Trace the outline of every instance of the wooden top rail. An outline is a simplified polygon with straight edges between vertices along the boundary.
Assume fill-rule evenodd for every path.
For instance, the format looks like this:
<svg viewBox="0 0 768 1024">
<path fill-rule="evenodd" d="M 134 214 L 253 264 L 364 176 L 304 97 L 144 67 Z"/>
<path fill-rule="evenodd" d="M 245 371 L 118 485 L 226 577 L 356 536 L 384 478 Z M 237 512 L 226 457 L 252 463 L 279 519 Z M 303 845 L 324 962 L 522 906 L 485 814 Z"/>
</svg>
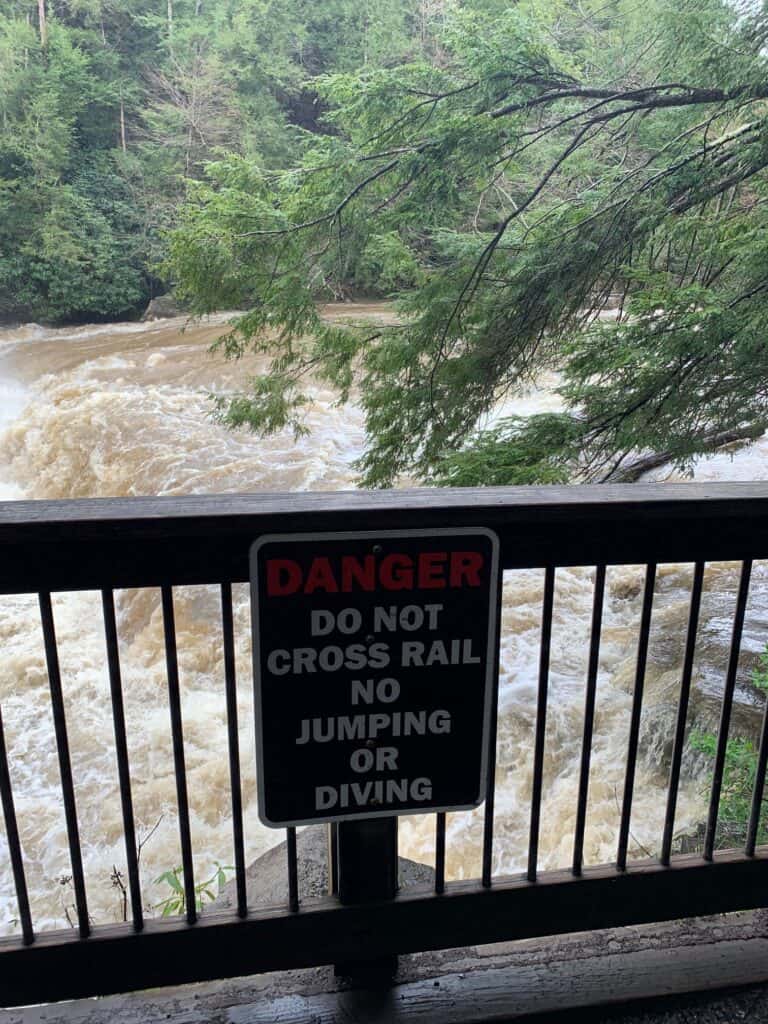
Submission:
<svg viewBox="0 0 768 1024">
<path fill-rule="evenodd" d="M 203 496 L 0 502 L 0 593 L 244 582 L 248 579 L 248 550 L 254 539 L 266 533 L 475 526 L 489 526 L 500 535 L 502 564 L 506 568 L 711 560 L 733 560 L 768 557 L 768 483 L 719 483 L 596 485 L 553 487 L 427 489 L 317 493 L 262 493 Z"/>
</svg>

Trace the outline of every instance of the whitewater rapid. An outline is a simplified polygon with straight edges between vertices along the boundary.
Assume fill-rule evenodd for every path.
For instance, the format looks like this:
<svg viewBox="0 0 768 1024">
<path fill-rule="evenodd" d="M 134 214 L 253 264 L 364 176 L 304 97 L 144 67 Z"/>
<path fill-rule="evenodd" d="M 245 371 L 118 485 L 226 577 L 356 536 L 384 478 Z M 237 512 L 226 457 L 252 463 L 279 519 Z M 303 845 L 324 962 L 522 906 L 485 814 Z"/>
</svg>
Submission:
<svg viewBox="0 0 768 1024">
<path fill-rule="evenodd" d="M 209 354 L 208 346 L 227 324 L 224 315 L 186 329 L 182 320 L 52 330 L 33 326 L 0 332 L 0 499 L 345 489 L 355 486 L 354 462 L 364 446 L 363 414 L 353 405 L 340 407 L 327 387 L 310 386 L 306 438 L 287 431 L 266 440 L 226 430 L 211 419 L 211 394 L 235 390 L 263 367 L 255 356 L 236 366 Z M 72 914 L 70 873 L 42 640 L 34 597 L 0 599 L 0 695 L 35 926 L 42 929 L 67 927 Z M 120 919 L 123 903 L 111 879 L 114 869 L 126 873 L 99 595 L 95 594 L 57 595 L 54 601 L 90 911 L 95 923 Z M 117 598 L 129 748 L 141 858 L 144 903 L 151 916 L 169 890 L 155 879 L 180 861 L 159 594 L 154 591 L 121 591 Z M 177 588 L 175 596 L 195 867 L 199 879 L 232 862 L 229 777 L 217 588 Z M 507 873 L 525 869 L 543 571 L 506 573 L 504 586 L 494 871 Z M 571 861 L 594 571 L 588 568 L 557 570 L 540 854 L 542 868 L 566 867 Z M 610 567 L 608 573 L 584 862 L 605 863 L 615 856 L 642 589 L 643 567 Z M 629 856 L 653 854 L 661 834 L 670 733 L 675 711 L 692 567 L 661 566 L 656 590 Z M 708 565 L 691 716 L 692 727 L 711 728 L 716 720 L 738 572 L 735 564 Z M 238 697 L 247 859 L 251 860 L 284 837 L 260 824 L 256 815 L 248 597 L 245 586 L 234 588 Z M 747 615 L 735 728 L 752 730 L 756 700 L 748 676 L 768 638 L 768 577 L 758 563 Z M 447 877 L 475 878 L 480 872 L 481 810 L 448 815 Z M 697 471 L 705 478 L 768 478 L 768 452 L 763 439 L 746 452 L 710 459 Z M 692 831 L 701 819 L 705 798 L 699 758 L 686 755 L 677 822 L 678 832 Z M 429 862 L 434 859 L 434 817 L 426 816 L 401 821 L 401 853 Z M 16 931 L 16 907 L 4 835 L 0 825 L 0 930 Z M 506 404 L 506 413 L 556 407 L 556 397 L 546 390 Z M 387 311 L 367 306 L 366 315 L 385 316 Z M 328 315 L 350 315 L 348 305 Z"/>
</svg>

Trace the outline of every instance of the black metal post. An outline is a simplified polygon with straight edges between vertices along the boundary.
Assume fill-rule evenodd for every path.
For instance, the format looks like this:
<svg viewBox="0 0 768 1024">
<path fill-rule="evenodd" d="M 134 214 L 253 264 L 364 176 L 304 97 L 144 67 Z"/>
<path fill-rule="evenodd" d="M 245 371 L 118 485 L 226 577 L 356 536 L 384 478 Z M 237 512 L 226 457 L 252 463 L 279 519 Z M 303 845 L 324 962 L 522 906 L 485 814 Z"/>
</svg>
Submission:
<svg viewBox="0 0 768 1024">
<path fill-rule="evenodd" d="M 332 822 L 327 824 L 328 850 L 328 891 L 330 895 L 338 896 L 339 892 L 338 877 L 338 826 L 336 822 Z"/>
<path fill-rule="evenodd" d="M 396 816 L 340 822 L 335 826 L 336 880 L 339 900 L 343 904 L 378 903 L 393 900 L 398 888 L 398 825 Z M 397 956 L 391 956 L 345 962 L 335 964 L 335 973 L 340 976 L 351 977 L 367 983 L 384 983 L 390 980 L 397 970 Z"/>
</svg>

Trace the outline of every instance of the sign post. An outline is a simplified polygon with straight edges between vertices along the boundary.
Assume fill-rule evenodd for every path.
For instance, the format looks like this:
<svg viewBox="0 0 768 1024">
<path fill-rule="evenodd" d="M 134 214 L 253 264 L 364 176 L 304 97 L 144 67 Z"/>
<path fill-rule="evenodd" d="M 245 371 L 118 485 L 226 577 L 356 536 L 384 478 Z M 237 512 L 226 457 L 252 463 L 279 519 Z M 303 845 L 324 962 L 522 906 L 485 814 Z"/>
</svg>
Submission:
<svg viewBox="0 0 768 1024">
<path fill-rule="evenodd" d="M 266 825 L 278 828 L 322 822 L 336 822 L 339 897 L 344 903 L 392 898 L 397 885 L 397 815 L 466 809 L 479 805 L 484 797 L 495 667 L 498 566 L 498 539 L 489 529 L 470 528 L 263 536 L 250 549 L 259 816 Z"/>
</svg>

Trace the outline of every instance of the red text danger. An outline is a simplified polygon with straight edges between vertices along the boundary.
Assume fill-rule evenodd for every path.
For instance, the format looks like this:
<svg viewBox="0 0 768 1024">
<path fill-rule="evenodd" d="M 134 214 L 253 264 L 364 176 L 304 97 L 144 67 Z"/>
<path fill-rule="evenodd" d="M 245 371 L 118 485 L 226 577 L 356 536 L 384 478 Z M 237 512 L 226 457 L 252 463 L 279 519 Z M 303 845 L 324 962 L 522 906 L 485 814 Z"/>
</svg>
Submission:
<svg viewBox="0 0 768 1024">
<path fill-rule="evenodd" d="M 372 555 L 358 556 L 316 557 L 306 566 L 293 559 L 273 558 L 266 561 L 267 593 L 270 597 L 290 596 L 295 594 L 330 593 L 372 592 L 377 590 L 400 591 L 470 587 L 480 587 L 484 555 L 476 551 L 427 551 L 412 556 L 404 553 L 391 553 L 381 556 Z"/>
</svg>

